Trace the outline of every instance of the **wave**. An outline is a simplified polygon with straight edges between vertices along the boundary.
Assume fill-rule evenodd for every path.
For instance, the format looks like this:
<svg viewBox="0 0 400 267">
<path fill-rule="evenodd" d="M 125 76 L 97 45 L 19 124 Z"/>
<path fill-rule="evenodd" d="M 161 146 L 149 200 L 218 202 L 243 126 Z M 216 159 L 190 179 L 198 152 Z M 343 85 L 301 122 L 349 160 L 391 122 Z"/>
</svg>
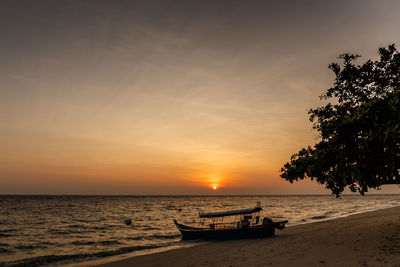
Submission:
<svg viewBox="0 0 400 267">
<path fill-rule="evenodd" d="M 133 241 L 139 240 L 143 240 L 143 236 L 139 236 L 137 237 L 128 237 L 125 239 L 130 240 L 135 240 Z"/>
<path fill-rule="evenodd" d="M 145 226 L 141 226 L 143 227 L 137 227 L 142 229 L 141 230 L 145 231 L 156 230 L 163 230 L 157 227 Z"/>
<path fill-rule="evenodd" d="M 47 231 L 51 234 L 60 235 L 69 235 L 75 233 L 84 233 L 80 231 L 69 231 L 57 229 L 50 229 Z"/>
<path fill-rule="evenodd" d="M 158 248 L 173 245 L 173 242 L 168 244 L 157 245 L 137 246 L 123 247 L 116 250 L 112 250 L 92 253 L 85 253 L 66 255 L 51 255 L 41 256 L 30 258 L 25 258 L 17 261 L 9 262 L 0 262 L 0 267 L 20 267 L 24 266 L 33 267 L 52 264 L 57 264 L 70 263 L 80 261 L 90 260 L 127 253 L 148 249 Z"/>
<path fill-rule="evenodd" d="M 126 240 L 135 240 L 133 241 L 140 240 L 162 240 L 175 239 L 181 237 L 181 235 L 179 234 L 155 234 L 151 235 L 145 236 L 127 237 Z"/>
<path fill-rule="evenodd" d="M 18 230 L 16 229 L 2 229 L 1 231 L 0 229 L 0 233 L 4 233 L 15 232 Z"/>
<path fill-rule="evenodd" d="M 327 218 L 327 216 L 326 215 L 322 215 L 320 216 L 316 216 L 309 218 L 312 220 L 318 220 Z"/>
<path fill-rule="evenodd" d="M 0 254 L 11 254 L 14 253 L 10 250 L 5 248 L 0 247 Z"/>
<path fill-rule="evenodd" d="M 148 237 L 151 239 L 174 239 L 182 236 L 179 234 L 173 234 L 163 235 L 155 234 Z"/>
<path fill-rule="evenodd" d="M 106 241 L 101 241 L 97 242 L 98 244 L 105 245 L 113 245 L 124 244 L 116 240 L 104 240 Z"/>
<path fill-rule="evenodd" d="M 75 241 L 70 244 L 77 245 L 120 245 L 124 244 L 116 240 L 105 240 L 103 241 L 96 241 L 98 242 L 92 241 Z"/>
<path fill-rule="evenodd" d="M 311 217 L 310 219 L 313 220 L 319 220 L 326 219 L 330 217 L 332 216 L 330 215 L 334 215 L 334 217 L 335 217 L 339 216 L 338 212 L 331 211 L 327 211 L 324 215 L 320 215 Z"/>
<path fill-rule="evenodd" d="M 46 247 L 47 246 L 37 245 L 26 245 L 23 244 L 15 246 L 16 249 L 22 250 L 26 250 L 41 249 L 45 249 Z"/>
<path fill-rule="evenodd" d="M 48 233 L 55 235 L 63 235 L 80 234 L 89 234 L 98 232 L 95 227 L 90 228 L 86 227 L 80 227 L 82 228 L 74 227 L 76 228 L 64 229 L 65 228 L 57 229 L 50 229 L 49 228 Z M 105 229 L 101 229 L 99 230 L 104 230 L 108 228 L 103 228 Z"/>
<path fill-rule="evenodd" d="M 141 239 L 144 240 L 152 240 L 156 239 L 161 240 L 171 239 L 175 239 L 181 236 L 180 234 L 164 234 L 166 235 L 160 234 L 152 234 L 154 235 L 142 236 Z"/>
<path fill-rule="evenodd" d="M 93 241 L 75 241 L 70 244 L 77 245 L 93 245 L 97 243 Z"/>
<path fill-rule="evenodd" d="M 8 234 L 0 233 L 0 237 L 11 237 L 15 235 Z"/>
<path fill-rule="evenodd" d="M 15 229 L 2 229 L 4 230 L 0 230 L 0 237 L 9 237 L 14 236 L 16 235 L 10 233 L 14 233 L 18 231 Z"/>
<path fill-rule="evenodd" d="M 85 228 L 83 229 L 87 228 L 85 225 L 79 224 L 74 224 L 66 226 L 68 228 Z"/>
</svg>

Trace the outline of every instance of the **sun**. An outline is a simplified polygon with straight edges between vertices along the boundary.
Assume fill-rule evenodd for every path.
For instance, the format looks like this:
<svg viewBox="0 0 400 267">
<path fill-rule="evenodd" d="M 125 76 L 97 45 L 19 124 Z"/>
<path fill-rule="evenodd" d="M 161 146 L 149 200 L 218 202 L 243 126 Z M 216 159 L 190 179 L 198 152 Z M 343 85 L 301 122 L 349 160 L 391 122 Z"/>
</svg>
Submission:
<svg viewBox="0 0 400 267">
<path fill-rule="evenodd" d="M 217 185 L 212 185 L 212 188 L 213 190 L 217 190 L 218 186 L 217 188 Z"/>
</svg>

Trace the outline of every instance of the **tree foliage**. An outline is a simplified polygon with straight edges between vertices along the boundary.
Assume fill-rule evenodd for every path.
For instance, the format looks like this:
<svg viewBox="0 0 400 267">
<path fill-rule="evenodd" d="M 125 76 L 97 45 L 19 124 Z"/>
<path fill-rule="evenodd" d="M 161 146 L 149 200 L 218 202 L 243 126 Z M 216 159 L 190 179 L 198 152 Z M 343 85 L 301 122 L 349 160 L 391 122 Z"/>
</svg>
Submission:
<svg viewBox="0 0 400 267">
<path fill-rule="evenodd" d="M 338 57 L 343 61 L 341 66 L 335 62 L 328 66 L 336 75 L 333 87 L 329 88 L 321 98 L 329 102 L 324 106 L 309 110 L 310 119 L 322 140 L 313 147 L 304 148 L 292 156 L 290 160 L 281 168 L 281 177 L 291 182 L 309 178 L 323 184 L 338 197 L 347 186 L 354 192 L 359 191 L 362 195 L 370 188 L 377 188 L 385 184 L 400 184 L 400 54 L 393 44 L 385 48 L 379 48 L 379 59 L 375 61 L 369 60 L 360 66 L 354 63 L 361 56 L 350 54 L 343 54 Z"/>
</svg>

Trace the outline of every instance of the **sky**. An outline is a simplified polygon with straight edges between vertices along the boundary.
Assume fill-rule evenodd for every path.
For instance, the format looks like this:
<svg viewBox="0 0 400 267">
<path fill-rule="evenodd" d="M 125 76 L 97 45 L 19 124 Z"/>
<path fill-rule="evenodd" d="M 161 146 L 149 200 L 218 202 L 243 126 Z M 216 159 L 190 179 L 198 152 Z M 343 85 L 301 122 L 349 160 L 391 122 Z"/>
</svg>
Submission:
<svg viewBox="0 0 400 267">
<path fill-rule="evenodd" d="M 307 109 L 321 105 L 319 96 L 332 85 L 334 75 L 328 68 L 329 63 L 338 61 L 337 56 L 345 52 L 362 54 L 361 60 L 376 58 L 378 48 L 394 43 L 400 45 L 400 1 L 390 1 L 134 1 L 30 1 L 8 0 L 0 2 L 0 194 L 322 194 L 330 194 L 323 186 L 312 182 L 288 183 L 278 176 L 280 168 L 301 148 L 318 142 L 318 137 L 308 119 Z M 380 192 L 400 192 L 399 187 L 389 187 Z"/>
</svg>

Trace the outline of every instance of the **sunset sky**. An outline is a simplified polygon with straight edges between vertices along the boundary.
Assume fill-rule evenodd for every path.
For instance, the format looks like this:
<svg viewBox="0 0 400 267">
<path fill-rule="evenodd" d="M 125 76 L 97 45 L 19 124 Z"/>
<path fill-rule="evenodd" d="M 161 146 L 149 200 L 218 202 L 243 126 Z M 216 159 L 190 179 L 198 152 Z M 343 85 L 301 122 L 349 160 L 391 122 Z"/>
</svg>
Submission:
<svg viewBox="0 0 400 267">
<path fill-rule="evenodd" d="M 329 193 L 323 186 L 307 182 L 291 184 L 278 177 L 280 168 L 299 149 L 319 141 L 308 120 L 307 109 L 320 105 L 319 95 L 332 85 L 334 75 L 327 67 L 340 53 L 351 52 L 363 55 L 363 59 L 376 58 L 378 48 L 393 43 L 400 47 L 400 1 L 392 1 L 118 1 L 10 1 L 0 2 L 0 194 L 284 194 Z M 397 186 L 391 190 L 400 191 Z"/>
</svg>

